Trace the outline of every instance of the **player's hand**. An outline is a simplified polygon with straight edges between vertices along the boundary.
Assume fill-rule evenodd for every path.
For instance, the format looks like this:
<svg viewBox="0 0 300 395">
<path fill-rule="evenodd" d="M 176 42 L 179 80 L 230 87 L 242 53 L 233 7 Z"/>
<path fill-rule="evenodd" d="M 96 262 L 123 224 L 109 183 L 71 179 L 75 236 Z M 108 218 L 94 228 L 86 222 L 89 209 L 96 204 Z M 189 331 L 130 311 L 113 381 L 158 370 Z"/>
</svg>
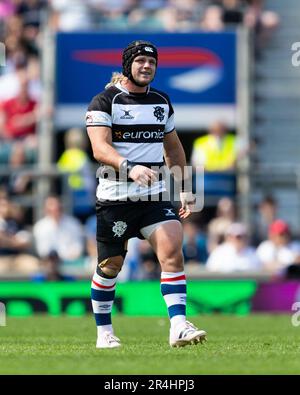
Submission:
<svg viewBox="0 0 300 395">
<path fill-rule="evenodd" d="M 147 187 L 154 183 L 157 179 L 157 171 L 151 170 L 150 168 L 140 165 L 135 165 L 130 171 L 128 175 L 131 179 L 132 179 L 139 185 L 145 187 Z"/>
<path fill-rule="evenodd" d="M 185 219 L 186 218 L 190 215 L 194 208 L 195 207 L 196 199 L 192 192 L 180 192 L 180 198 L 181 204 L 182 204 L 180 209 L 179 210 L 179 216 L 181 219 Z"/>
</svg>

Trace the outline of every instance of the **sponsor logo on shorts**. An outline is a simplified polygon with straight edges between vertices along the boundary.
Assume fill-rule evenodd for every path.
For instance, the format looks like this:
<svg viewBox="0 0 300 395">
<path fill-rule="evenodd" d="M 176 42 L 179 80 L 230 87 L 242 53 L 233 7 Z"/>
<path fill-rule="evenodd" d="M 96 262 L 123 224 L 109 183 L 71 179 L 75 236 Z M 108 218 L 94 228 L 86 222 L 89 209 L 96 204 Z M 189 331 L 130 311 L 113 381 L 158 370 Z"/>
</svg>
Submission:
<svg viewBox="0 0 300 395">
<path fill-rule="evenodd" d="M 121 237 L 125 232 L 127 228 L 127 224 L 125 222 L 121 221 L 116 221 L 118 222 L 114 222 L 114 227 L 113 225 L 112 230 L 114 233 L 114 237 Z"/>
</svg>

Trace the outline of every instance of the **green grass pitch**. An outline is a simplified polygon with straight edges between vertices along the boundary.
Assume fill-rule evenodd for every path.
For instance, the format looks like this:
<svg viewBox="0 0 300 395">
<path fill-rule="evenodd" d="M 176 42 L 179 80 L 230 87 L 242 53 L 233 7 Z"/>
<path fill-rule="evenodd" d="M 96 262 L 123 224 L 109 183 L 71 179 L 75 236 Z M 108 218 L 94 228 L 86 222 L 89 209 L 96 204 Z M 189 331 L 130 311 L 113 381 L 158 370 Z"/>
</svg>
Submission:
<svg viewBox="0 0 300 395">
<path fill-rule="evenodd" d="M 229 315 L 208 315 L 201 317 L 194 317 L 191 321 L 208 332 L 208 342 L 203 345 L 189 346 L 182 348 L 169 348 L 168 337 L 169 324 L 167 318 L 114 316 L 115 334 L 121 338 L 122 344 L 121 349 L 101 350 L 95 348 L 95 327 L 93 316 L 89 315 L 82 317 L 52 317 L 39 315 L 27 318 L 8 318 L 6 327 L 0 327 L 0 374 L 154 374 L 190 374 L 194 375 L 207 374 L 300 374 L 300 327 L 293 327 L 290 315 L 251 315 L 242 317 Z"/>
</svg>

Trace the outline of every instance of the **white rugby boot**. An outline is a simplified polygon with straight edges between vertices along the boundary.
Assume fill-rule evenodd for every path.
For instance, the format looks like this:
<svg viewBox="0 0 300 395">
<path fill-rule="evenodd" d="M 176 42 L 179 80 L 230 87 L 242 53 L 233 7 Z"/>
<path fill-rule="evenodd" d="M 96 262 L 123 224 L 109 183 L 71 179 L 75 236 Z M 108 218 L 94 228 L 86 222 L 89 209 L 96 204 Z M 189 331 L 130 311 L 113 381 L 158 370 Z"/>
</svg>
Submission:
<svg viewBox="0 0 300 395">
<path fill-rule="evenodd" d="M 120 347 L 121 345 L 120 339 L 113 334 L 112 332 L 106 331 L 97 338 L 96 348 L 113 348 Z"/>
<path fill-rule="evenodd" d="M 199 343 L 203 343 L 206 339 L 207 333 L 203 330 L 196 328 L 193 324 L 186 320 L 185 322 L 176 326 L 175 329 L 170 328 L 170 335 L 169 340 L 170 346 L 175 347 L 183 347 L 187 345 L 195 345 Z"/>
</svg>

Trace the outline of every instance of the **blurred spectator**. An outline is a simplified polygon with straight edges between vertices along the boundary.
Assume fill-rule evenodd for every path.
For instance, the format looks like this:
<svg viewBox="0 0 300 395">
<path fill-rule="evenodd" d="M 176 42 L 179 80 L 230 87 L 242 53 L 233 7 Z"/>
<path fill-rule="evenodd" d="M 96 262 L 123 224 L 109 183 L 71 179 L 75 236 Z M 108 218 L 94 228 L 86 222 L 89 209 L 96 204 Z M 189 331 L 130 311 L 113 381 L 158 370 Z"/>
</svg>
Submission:
<svg viewBox="0 0 300 395">
<path fill-rule="evenodd" d="M 268 234 L 269 230 L 271 224 L 275 221 L 277 212 L 277 204 L 275 200 L 272 196 L 265 196 L 259 203 L 257 213 L 257 217 L 254 226 L 255 230 L 253 238 L 253 241 L 256 246 L 268 238 Z"/>
<path fill-rule="evenodd" d="M 68 180 L 68 185 L 71 191 L 72 202 L 73 206 L 73 214 L 78 217 L 85 219 L 94 212 L 95 200 L 95 192 L 96 179 L 91 167 L 91 162 L 87 153 L 86 152 L 87 145 L 86 134 L 81 129 L 73 128 L 66 132 L 65 137 L 65 150 L 60 157 L 57 163 L 59 171 L 69 173 Z"/>
<path fill-rule="evenodd" d="M 82 1 L 80 0 L 50 0 L 50 3 L 52 11 L 52 25 L 56 30 L 65 31 L 70 31 L 89 30 L 93 28 L 93 22 L 92 11 L 89 0 Z"/>
<path fill-rule="evenodd" d="M 222 8 L 216 5 L 212 5 L 210 6 L 209 6 L 205 9 L 204 14 L 200 22 L 200 28 L 205 31 L 214 32 L 218 32 L 223 30 L 224 28 L 224 24 L 222 18 Z"/>
<path fill-rule="evenodd" d="M 0 275 L 6 274 L 7 275 L 24 275 L 26 276 L 31 275 L 37 272 L 39 268 L 39 261 L 32 253 L 32 238 L 30 233 L 24 229 L 23 224 L 22 211 L 17 207 L 12 205 L 6 197 L 3 194 L 0 198 Z"/>
<path fill-rule="evenodd" d="M 28 80 L 25 75 L 24 77 L 20 82 L 20 91 L 17 96 L 1 103 L 1 109 L 3 126 L 2 127 L 4 139 L 11 140 L 20 139 L 24 139 L 29 136 L 34 136 L 36 129 L 36 123 L 37 119 L 36 110 L 37 105 L 36 101 L 31 98 L 28 91 Z"/>
<path fill-rule="evenodd" d="M 34 101 L 39 101 L 41 94 L 41 85 L 39 77 L 39 63 L 36 57 L 32 57 L 24 62 L 22 61 L 17 63 L 14 70 L 8 72 L 0 77 L 0 101 L 2 102 L 14 98 L 19 94 L 21 87 L 21 81 L 24 81 L 27 77 L 28 81 L 28 89 L 29 95 Z"/>
<path fill-rule="evenodd" d="M 47 8 L 48 4 L 48 0 L 18 0 L 16 8 L 16 14 L 22 17 L 23 22 L 26 27 L 33 27 L 39 29 L 42 22 L 44 12 Z"/>
<path fill-rule="evenodd" d="M 13 15 L 6 20 L 5 25 L 5 29 L 4 42 L 6 50 L 6 66 L 4 70 L 5 73 L 10 72 L 14 72 L 18 64 L 25 64 L 29 54 L 27 51 L 26 44 L 23 37 L 23 23 L 22 18 L 16 15 Z"/>
<path fill-rule="evenodd" d="M 222 11 L 223 9 L 222 18 L 224 24 L 228 25 L 235 25 L 243 23 L 243 10 L 244 12 L 243 5 L 241 1 L 242 0 L 223 0 L 222 3 Z"/>
<path fill-rule="evenodd" d="M 241 223 L 233 223 L 228 229 L 225 242 L 215 248 L 209 257 L 206 266 L 209 271 L 214 271 L 228 273 L 242 271 L 256 271 L 260 269 L 261 265 L 255 253 L 255 249 L 248 245 L 248 236 L 246 227 Z"/>
<path fill-rule="evenodd" d="M 163 30 L 169 32 L 173 32 L 177 31 L 177 22 L 178 12 L 176 8 L 172 7 L 165 7 L 159 10 L 158 10 L 156 15 L 161 22 L 163 27 Z"/>
<path fill-rule="evenodd" d="M 22 171 L 23 166 L 28 162 L 26 158 L 26 153 L 22 142 L 18 142 L 11 146 L 8 162 L 10 169 L 9 174 L 2 176 L 0 174 L 0 186 L 3 186 L 7 191 L 10 196 L 23 195 L 31 191 L 32 180 L 30 176 Z"/>
<path fill-rule="evenodd" d="M 284 274 L 288 267 L 294 264 L 300 265 L 300 243 L 297 241 L 292 241 L 291 232 L 287 223 L 283 220 L 277 219 L 269 226 L 269 239 L 262 242 L 257 249 L 257 254 L 267 271 L 273 274 Z"/>
<path fill-rule="evenodd" d="M 127 28 L 136 29 L 143 29 L 143 31 L 149 30 L 148 31 L 162 30 L 163 28 L 163 22 L 159 16 L 156 12 L 150 9 L 151 10 L 146 10 L 141 8 L 137 8 L 132 10 L 128 16 L 128 23 Z"/>
<path fill-rule="evenodd" d="M 187 264 L 195 263 L 198 264 L 202 263 L 202 264 L 206 262 L 208 256 L 206 244 L 206 238 L 200 231 L 197 225 L 191 221 L 187 221 L 183 223 L 183 234 L 184 232 L 183 248 L 184 262 Z"/>
<path fill-rule="evenodd" d="M 194 166 L 204 166 L 204 169 L 209 172 L 234 170 L 237 160 L 245 156 L 247 152 L 246 148 L 242 146 L 240 141 L 234 134 L 228 133 L 228 130 L 226 126 L 223 122 L 214 122 L 211 126 L 207 135 L 196 138 L 193 144 L 193 149 L 191 159 L 191 164 Z"/>
<path fill-rule="evenodd" d="M 196 138 L 193 144 L 193 148 L 191 158 L 191 164 L 196 169 L 195 176 L 197 177 L 202 176 L 198 169 L 204 167 L 204 191 L 206 203 L 211 206 L 215 206 L 217 199 L 225 196 L 234 198 L 236 194 L 236 178 L 235 169 L 237 161 L 246 155 L 248 149 L 242 146 L 240 140 L 236 135 L 229 133 L 225 124 L 221 122 L 214 122 L 211 126 L 207 135 Z"/>
<path fill-rule="evenodd" d="M 218 201 L 217 208 L 216 217 L 209 222 L 208 227 L 208 251 L 211 253 L 219 244 L 223 243 L 228 230 L 230 226 L 236 219 L 236 208 L 233 200 L 229 198 L 224 197 Z"/>
<path fill-rule="evenodd" d="M 264 0 L 250 0 L 247 9 L 244 19 L 244 24 L 253 31 L 255 32 L 255 43 L 256 55 L 261 56 L 261 51 L 266 45 L 269 39 L 273 33 L 275 29 L 279 26 L 280 20 L 279 16 L 276 12 L 268 10 L 264 10 Z"/>
<path fill-rule="evenodd" d="M 101 0 L 87 0 L 83 3 L 79 0 L 50 0 L 51 18 L 51 24 L 54 29 L 64 31 L 87 30 L 98 28 L 109 30 L 139 29 L 146 30 L 181 31 L 194 31 L 198 28 L 203 30 L 216 32 L 221 31 L 229 24 L 243 24 L 245 19 L 247 25 L 256 28 L 259 24 L 267 28 L 277 26 L 279 17 L 273 12 L 263 10 L 262 2 L 257 0 L 248 1 L 244 0 L 188 0 L 184 1 L 176 0 L 114 0 L 109 2 Z M 17 12 L 24 17 L 25 30 L 28 25 L 26 12 L 21 13 L 17 6 Z M 37 0 L 31 2 L 41 4 Z"/>
<path fill-rule="evenodd" d="M 60 269 L 61 263 L 71 263 L 82 258 L 84 250 L 84 240 L 82 227 L 80 223 L 76 218 L 64 214 L 60 200 L 56 196 L 51 196 L 46 199 L 44 208 L 45 216 L 34 224 L 33 231 L 36 249 L 39 255 L 42 259 L 47 278 L 53 280 L 62 278 Z"/>
</svg>

